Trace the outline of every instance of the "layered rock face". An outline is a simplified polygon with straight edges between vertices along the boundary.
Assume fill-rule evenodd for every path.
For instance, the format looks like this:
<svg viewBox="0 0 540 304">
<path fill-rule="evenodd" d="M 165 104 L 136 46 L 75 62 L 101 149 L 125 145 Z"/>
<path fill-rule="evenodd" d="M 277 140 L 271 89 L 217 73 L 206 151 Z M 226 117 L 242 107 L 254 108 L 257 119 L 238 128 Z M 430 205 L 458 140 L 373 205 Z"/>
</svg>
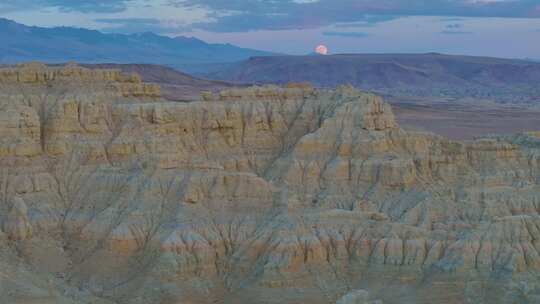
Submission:
<svg viewBox="0 0 540 304">
<path fill-rule="evenodd" d="M 61 83 L 66 84 L 79 84 L 81 89 L 86 85 L 101 85 L 106 84 L 113 87 L 117 94 L 127 97 L 131 96 L 142 97 L 160 97 L 160 90 L 158 86 L 149 84 L 142 83 L 141 78 L 136 74 L 128 75 L 122 74 L 119 69 L 88 69 L 80 67 L 75 64 L 69 64 L 65 66 L 54 68 L 48 67 L 42 63 L 31 63 L 23 64 L 15 68 L 4 68 L 0 70 L 0 83 L 4 86 L 17 84 L 22 85 L 26 84 L 33 85 L 43 85 L 53 83 L 57 85 Z"/>
<path fill-rule="evenodd" d="M 74 303 L 531 303 L 540 301 L 540 218 L 540 139 L 533 133 L 509 137 L 491 137 L 469 142 L 454 142 L 431 134 L 404 132 L 396 123 L 390 107 L 379 97 L 347 87 L 327 92 L 302 85 L 258 87 L 203 94 L 201 100 L 184 103 L 166 102 L 158 97 L 158 88 L 149 89 L 134 76 L 124 76 L 108 70 L 88 70 L 74 66 L 52 68 L 32 65 L 0 71 L 0 121 L 2 173 L 1 204 L 4 249 L 0 264 L 23 264 L 0 294 L 16 303 L 25 299 Z M 28 271 L 37 274 L 31 283 L 25 278 Z"/>
<path fill-rule="evenodd" d="M 10 240 L 24 240 L 30 238 L 32 234 L 32 228 L 29 222 L 27 212 L 28 212 L 27 207 L 24 202 L 21 198 L 15 197 L 13 203 L 12 209 L 9 214 L 4 224 L 4 230 Z"/>
</svg>

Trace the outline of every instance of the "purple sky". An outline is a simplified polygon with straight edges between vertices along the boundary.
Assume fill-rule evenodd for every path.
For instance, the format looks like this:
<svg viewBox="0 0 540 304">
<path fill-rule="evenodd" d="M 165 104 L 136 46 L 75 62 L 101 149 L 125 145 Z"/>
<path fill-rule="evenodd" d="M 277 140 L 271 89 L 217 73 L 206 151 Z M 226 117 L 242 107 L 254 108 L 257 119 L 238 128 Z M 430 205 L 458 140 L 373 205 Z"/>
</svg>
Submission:
<svg viewBox="0 0 540 304">
<path fill-rule="evenodd" d="M 83 0 L 3 0 L 0 4 L 0 16 L 28 25 L 49 26 L 72 26 L 96 29 L 108 32 L 129 33 L 150 31 L 160 34 L 172 36 L 182 35 L 198 37 L 209 42 L 227 42 L 241 46 L 291 54 L 303 54 L 311 52 L 317 44 L 326 44 L 332 53 L 357 52 L 437 52 L 519 58 L 540 58 L 540 0 L 305 0 Z"/>
</svg>

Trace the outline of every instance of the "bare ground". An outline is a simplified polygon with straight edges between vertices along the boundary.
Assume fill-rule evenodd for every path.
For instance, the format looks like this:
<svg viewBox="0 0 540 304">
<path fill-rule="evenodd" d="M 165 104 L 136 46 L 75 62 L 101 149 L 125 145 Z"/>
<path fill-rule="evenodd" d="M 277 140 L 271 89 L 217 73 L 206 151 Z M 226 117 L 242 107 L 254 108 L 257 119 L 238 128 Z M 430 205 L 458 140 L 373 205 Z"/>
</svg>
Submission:
<svg viewBox="0 0 540 304">
<path fill-rule="evenodd" d="M 509 105 L 478 101 L 445 101 L 437 102 L 426 100 L 408 100 L 391 98 L 392 107 L 399 123 L 404 129 L 428 131 L 453 139 L 469 139 L 490 134 L 508 134 L 540 130 L 540 109 L 525 105 Z"/>
</svg>

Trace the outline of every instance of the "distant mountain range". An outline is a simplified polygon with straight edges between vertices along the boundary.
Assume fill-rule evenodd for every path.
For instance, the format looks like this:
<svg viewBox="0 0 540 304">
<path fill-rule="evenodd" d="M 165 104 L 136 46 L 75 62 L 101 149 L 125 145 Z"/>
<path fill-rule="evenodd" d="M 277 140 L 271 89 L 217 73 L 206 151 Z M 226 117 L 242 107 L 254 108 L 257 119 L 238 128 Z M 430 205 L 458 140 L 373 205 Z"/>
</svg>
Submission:
<svg viewBox="0 0 540 304">
<path fill-rule="evenodd" d="M 186 75 L 168 69 L 140 64 L 148 64 L 168 66 L 201 77 L 240 84 L 269 83 L 309 82 L 316 86 L 330 88 L 345 84 L 383 94 L 405 97 L 480 98 L 512 103 L 519 102 L 540 103 L 540 63 L 529 60 L 502 59 L 483 57 L 445 55 L 436 53 L 418 54 L 354 54 L 289 56 L 242 48 L 228 44 L 210 44 L 195 38 L 180 37 L 172 38 L 151 33 L 131 34 L 108 34 L 93 30 L 67 27 L 46 28 L 26 26 L 0 17 L 0 64 L 10 64 L 29 61 L 42 61 L 48 63 L 61 63 L 72 61 L 88 64 L 103 63 L 126 64 L 138 64 L 130 67 L 145 75 L 169 77 L 175 80 L 167 85 L 176 98 L 190 97 L 199 89 L 228 87 L 230 83 L 208 82 L 195 78 L 190 86 L 198 89 L 188 91 L 188 95 L 179 93 L 186 88 Z M 163 84 L 163 78 L 154 81 Z"/>
<path fill-rule="evenodd" d="M 58 63 L 70 61 L 75 61 L 85 63 L 101 63 L 105 62 L 124 63 L 145 63 L 165 65 L 186 70 L 205 70 L 210 66 L 220 66 L 227 63 L 244 60 L 254 56 L 264 56 L 272 54 L 266 52 L 238 47 L 230 44 L 210 44 L 195 38 L 180 37 L 172 38 L 151 33 L 132 34 L 128 35 L 120 34 L 106 34 L 98 31 L 78 28 L 66 27 L 46 28 L 26 26 L 7 19 L 0 18 L 0 64 L 9 64 L 27 61 L 41 61 L 49 63 Z"/>
<path fill-rule="evenodd" d="M 446 55 L 435 53 L 425 54 L 347 54 L 324 56 L 287 56 L 255 57 L 233 65 L 216 72 L 202 76 L 239 83 L 270 83 L 309 82 L 315 86 L 332 88 L 344 84 L 350 84 L 363 89 L 396 96 L 465 97 L 483 98 L 506 102 L 540 102 L 540 63 L 530 61 L 482 57 Z"/>
</svg>

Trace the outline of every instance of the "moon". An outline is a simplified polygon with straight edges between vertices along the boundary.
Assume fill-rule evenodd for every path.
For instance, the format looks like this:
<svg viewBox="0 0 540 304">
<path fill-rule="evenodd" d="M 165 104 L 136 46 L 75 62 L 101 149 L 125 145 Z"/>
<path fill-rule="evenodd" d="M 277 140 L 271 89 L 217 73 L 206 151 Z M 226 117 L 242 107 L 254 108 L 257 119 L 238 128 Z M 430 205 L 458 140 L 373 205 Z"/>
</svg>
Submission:
<svg viewBox="0 0 540 304">
<path fill-rule="evenodd" d="M 315 48 L 315 52 L 320 55 L 328 55 L 328 51 L 329 52 L 327 47 L 326 46 L 321 44 L 322 45 L 320 45 Z"/>
</svg>

